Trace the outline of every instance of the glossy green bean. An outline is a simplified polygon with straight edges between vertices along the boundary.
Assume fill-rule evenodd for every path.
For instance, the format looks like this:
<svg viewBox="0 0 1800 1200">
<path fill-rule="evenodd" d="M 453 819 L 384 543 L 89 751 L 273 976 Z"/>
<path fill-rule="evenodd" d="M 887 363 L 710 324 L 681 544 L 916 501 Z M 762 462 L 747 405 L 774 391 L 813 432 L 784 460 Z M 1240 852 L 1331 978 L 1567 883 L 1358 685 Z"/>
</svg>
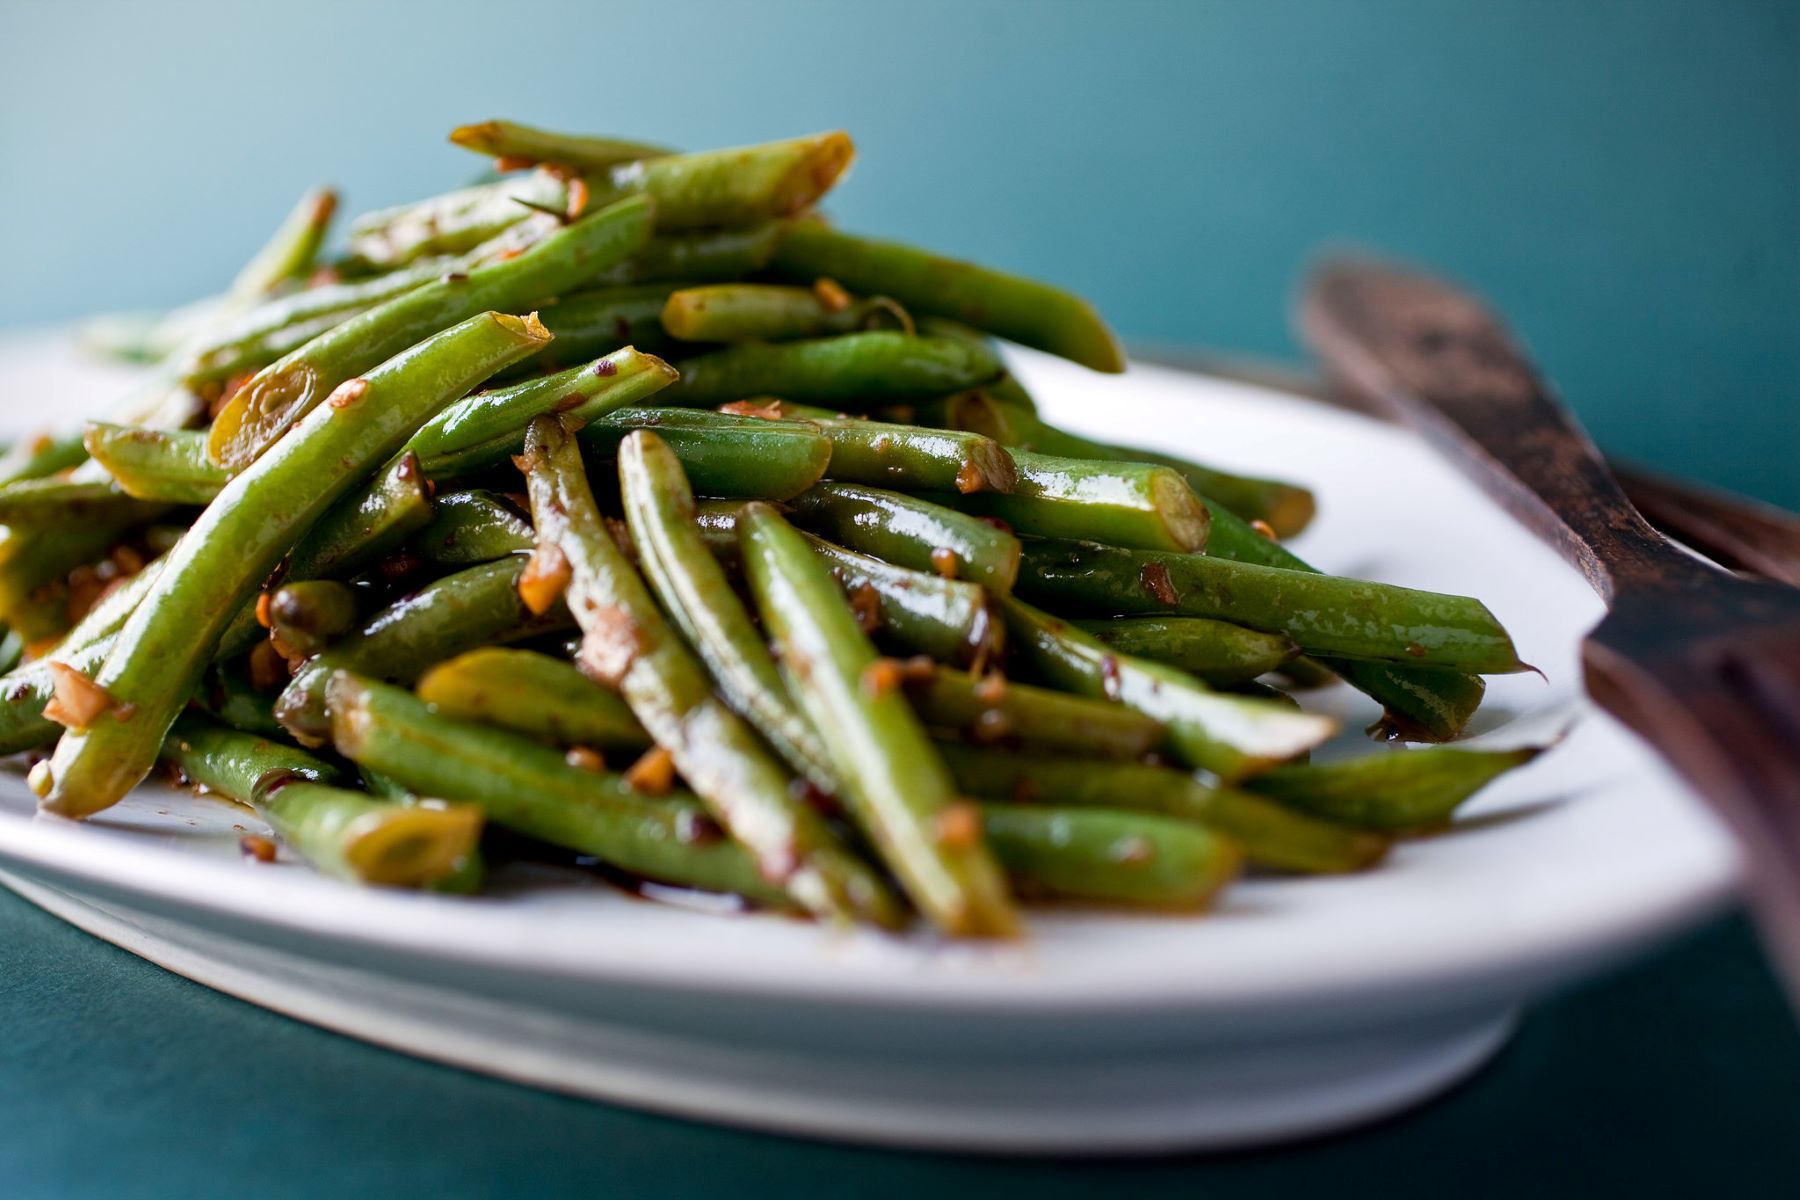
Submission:
<svg viewBox="0 0 1800 1200">
<path fill-rule="evenodd" d="M 915 668 L 907 670 L 903 684 L 908 699 L 925 723 L 937 729 L 960 731 L 977 743 L 1015 745 L 1041 752 L 1129 760 L 1143 757 L 1163 742 L 1164 729 L 1160 721 L 1122 706 L 1001 679 L 983 678 L 943 667 L 922 671 Z"/>
<path fill-rule="evenodd" d="M 330 188 L 311 188 L 303 195 L 269 239 L 238 273 L 226 293 L 228 302 L 242 305 L 254 302 L 286 285 L 302 280 L 313 268 L 318 251 L 324 241 L 337 206 L 337 195 Z"/>
<path fill-rule="evenodd" d="M 68 524 L 122 526 L 148 520 L 166 507 L 135 498 L 110 479 L 47 477 L 24 480 L 0 486 L 0 524 L 17 529 L 61 530 Z"/>
<path fill-rule="evenodd" d="M 0 678 L 0 755 L 9 755 L 53 744 L 63 731 L 63 726 L 44 716 L 44 710 L 56 693 L 56 672 L 51 664 L 60 664 L 90 677 L 104 662 L 116 639 L 116 633 L 109 633 L 82 646 L 60 647 L 47 656 L 16 667 Z"/>
<path fill-rule="evenodd" d="M 1032 541 L 1025 545 L 1018 586 L 1022 595 L 1059 605 L 1060 610 L 1207 617 L 1289 636 L 1306 652 L 1335 657 L 1427 665 L 1490 674 L 1524 670 L 1509 636 L 1483 604 L 1470 598 L 1235 561 L 1215 556 L 1126 549 L 1089 542 Z"/>
<path fill-rule="evenodd" d="M 625 200 L 550 234 L 514 258 L 474 268 L 466 274 L 449 276 L 401 295 L 339 325 L 260 372 L 235 393 L 215 419 L 209 435 L 209 454 L 216 463 L 240 470 L 316 406 L 341 383 L 446 326 L 492 308 L 522 308 L 559 293 L 633 250 L 647 236 L 651 217 L 645 200 Z"/>
<path fill-rule="evenodd" d="M 780 646 L 781 673 L 829 752 L 851 813 L 918 908 L 946 933 L 963 936 L 1016 936 L 1020 924 L 1001 874 L 980 833 L 978 817 L 956 799 L 950 778 L 902 695 L 871 683 L 877 658 L 830 573 L 805 540 L 770 507 L 754 503 L 745 509 L 738 528 L 746 571 L 762 620 Z"/>
<path fill-rule="evenodd" d="M 1302 812 L 1356 828 L 1395 834 L 1428 832 L 1447 826 L 1459 806 L 1499 776 L 1531 761 L 1542 751 L 1539 747 L 1494 750 L 1436 745 L 1412 750 L 1394 750 L 1328 764 L 1281 767 L 1249 785 L 1258 792 Z"/>
<path fill-rule="evenodd" d="M 622 776 L 569 765 L 560 752 L 510 732 L 431 713 L 422 701 L 401 690 L 339 671 L 330 686 L 331 734 L 336 749 L 361 767 L 388 775 L 413 792 L 478 806 L 492 823 L 590 855 L 634 874 L 662 882 L 739 895 L 758 903 L 784 905 L 784 891 L 763 879 L 752 856 L 739 844 L 723 836 L 700 803 L 683 793 L 654 799 L 635 792 Z"/>
<path fill-rule="evenodd" d="M 795 522 L 829 540 L 895 564 L 979 583 L 999 595 L 1010 593 L 1017 575 L 1021 552 L 1019 540 L 1006 531 L 975 517 L 911 496 L 857 484 L 821 483 L 790 500 Z"/>
<path fill-rule="evenodd" d="M 948 338 L 919 336 L 893 331 L 873 331 L 776 343 L 740 343 L 689 358 L 681 364 L 682 378 L 669 392 L 669 402 L 704 408 L 744 399 L 772 395 L 791 400 L 865 409 L 889 401 L 975 387 L 994 379 L 1002 369 L 998 360 L 982 348 Z"/>
<path fill-rule="evenodd" d="M 537 208 L 563 214 L 567 210 L 568 192 L 564 179 L 552 171 L 538 170 L 468 187 L 417 201 L 363 214 L 351 222 L 348 241 L 350 268 L 389 272 L 427 257 L 465 253 L 525 222 Z"/>
<path fill-rule="evenodd" d="M 1304 530 L 1316 512 L 1316 500 L 1309 489 L 1287 482 L 1229 472 L 1159 452 L 1108 444 L 1076 435 L 1042 422 L 1028 406 L 993 395 L 998 389 L 988 388 L 952 397 L 946 407 L 946 419 L 952 427 L 985 434 L 1011 447 L 1071 458 L 1158 465 L 1176 471 L 1201 496 L 1215 500 L 1245 520 L 1263 520 L 1278 537 L 1293 537 Z"/>
<path fill-rule="evenodd" d="M 705 665 L 726 702 L 752 724 L 791 767 L 827 794 L 837 792 L 837 779 L 825 746 L 788 694 L 766 644 L 694 522 L 694 497 L 679 459 L 667 443 L 651 433 L 635 433 L 625 440 L 620 453 L 620 483 L 625 512 L 643 574 L 665 611 Z"/>
<path fill-rule="evenodd" d="M 705 229 L 687 232 L 657 233 L 645 245 L 622 262 L 598 274 L 592 282 L 597 286 L 660 283 L 671 289 L 689 284 L 736 280 L 759 271 L 769 263 L 787 223 L 779 220 L 741 228 Z"/>
<path fill-rule="evenodd" d="M 82 464 L 87 455 L 81 436 L 65 434 L 38 434 L 23 438 L 9 447 L 0 461 L 0 485 L 7 485 L 24 480 L 45 478 Z"/>
<path fill-rule="evenodd" d="M 435 500 L 432 520 L 409 545 L 426 559 L 446 566 L 467 566 L 530 552 L 535 543 L 532 527 L 507 501 L 489 491 L 467 490 L 439 495 Z"/>
<path fill-rule="evenodd" d="M 842 548 L 808 533 L 808 544 L 828 565 L 846 593 L 859 603 L 861 595 L 873 595 L 875 623 L 873 634 L 878 643 L 962 667 L 998 662 L 1004 643 L 1004 626 L 986 589 L 976 583 L 909 569 Z"/>
<path fill-rule="evenodd" d="M 1116 372 L 1124 370 L 1124 354 L 1112 332 L 1087 302 L 1058 288 L 902 245 L 841 232 L 815 221 L 797 222 L 784 238 L 776 254 L 775 267 L 786 275 L 804 282 L 826 276 L 856 292 L 891 296 L 910 310 L 960 320 L 1016 342 L 1059 355 L 1099 371 Z"/>
<path fill-rule="evenodd" d="M 428 477 L 435 479 L 451 478 L 503 463 L 523 448 L 524 429 L 534 417 L 548 413 L 567 414 L 571 419 L 585 423 L 623 406 L 640 404 L 673 382 L 678 372 L 658 357 L 625 347 L 568 370 L 466 398 L 448 407 L 410 439 L 406 448 L 417 454 Z"/>
<path fill-rule="evenodd" d="M 492 725 L 566 747 L 583 746 L 599 750 L 643 750 L 652 742 L 625 702 L 563 660 L 529 650 L 484 645 L 437 664 L 420 676 L 415 693 L 435 711 L 449 717 Z"/>
<path fill-rule="evenodd" d="M 1205 547 L 1210 527 L 1210 512 L 1179 474 L 1165 467 L 1127 463 L 1101 463 L 1020 451 L 1011 452 L 1017 471 L 1017 483 L 1010 493 L 961 496 L 951 501 L 957 508 L 1002 520 L 1019 532 L 1037 536 L 1092 540 L 1120 546 L 1193 553 Z"/>
<path fill-rule="evenodd" d="M 1137 762 L 1104 761 L 1014 753 L 946 743 L 939 748 L 959 787 L 975 796 L 1013 803 L 1145 811 L 1197 822 L 1223 833 L 1242 846 L 1249 860 L 1268 868 L 1309 873 L 1341 873 L 1362 870 L 1378 862 L 1388 850 L 1387 837 L 1321 820 L 1244 790 L 1210 786 L 1183 772 Z"/>
<path fill-rule="evenodd" d="M 282 559 L 295 539 L 436 410 L 501 364 L 530 353 L 542 338 L 525 320 L 485 313 L 445 331 L 377 368 L 313 412 L 280 445 L 232 480 L 171 552 L 157 583 L 123 627 L 113 654 L 93 681 L 108 694 L 111 710 L 105 718 L 65 734 L 52 761 L 33 770 L 44 807 L 65 816 L 84 816 L 108 807 L 139 781 L 152 765 L 164 735 L 233 618 Z"/>
<path fill-rule="evenodd" d="M 539 417 L 530 426 L 522 459 L 539 545 L 534 567 L 551 558 L 566 564 L 568 605 L 583 633 L 579 659 L 583 671 L 618 690 L 646 730 L 669 752 L 682 776 L 707 803 L 726 829 L 752 852 L 766 878 L 781 883 L 796 902 L 817 915 L 864 920 L 890 928 L 901 920 L 900 910 L 876 874 L 842 846 L 818 813 L 792 792 L 789 773 L 768 752 L 749 725 L 716 696 L 703 667 L 663 617 L 641 579 L 614 540 L 594 502 L 575 438 L 557 418 Z"/>
<path fill-rule="evenodd" d="M 688 342 L 781 341 L 849 333 L 873 329 L 899 329 L 911 333 L 911 321 L 902 307 L 884 297 L 853 298 L 817 288 L 734 282 L 679 289 L 669 296 L 660 318 L 667 335 Z"/>
<path fill-rule="evenodd" d="M 1193 911 L 1205 909 L 1219 891 L 1239 874 L 1243 857 L 1235 842 L 1206 827 L 1151 814 L 1118 810 L 999 805 L 983 805 L 982 829 L 994 854 L 1022 895 L 1163 910 Z"/>
<path fill-rule="evenodd" d="M 232 729 L 267 739 L 286 740 L 290 736 L 273 714 L 275 695 L 257 689 L 250 681 L 245 662 L 238 660 L 215 664 L 209 668 L 190 699 L 191 703 L 215 721 Z"/>
<path fill-rule="evenodd" d="M 675 285 L 655 283 L 613 287 L 573 294 L 538 308 L 538 315 L 555 339 L 536 360 L 517 369 L 519 373 L 577 365 L 628 346 L 648 353 L 667 353 L 676 346 L 663 330 L 660 319 L 661 306 Z"/>
<path fill-rule="evenodd" d="M 365 620 L 358 630 L 338 640 L 328 651 L 305 664 L 293 677 L 275 705 L 276 716 L 289 733 L 305 744 L 317 744 L 328 734 L 324 692 L 333 669 L 348 669 L 389 682 L 410 684 L 430 666 L 488 643 L 516 640 L 568 626 L 568 614 L 557 607 L 535 617 L 519 597 L 519 580 L 525 566 L 523 560 L 509 559 L 480 565 L 437 579 Z"/>
<path fill-rule="evenodd" d="M 678 408 L 627 408 L 605 414 L 586 424 L 577 435 L 587 456 L 604 462 L 617 458 L 621 442 L 636 429 L 653 429 L 675 454 L 695 491 L 713 497 L 785 500 L 809 488 L 821 478 L 832 455 L 832 444 L 810 422 L 778 421 Z"/>
<path fill-rule="evenodd" d="M 206 435 L 198 431 L 163 430 L 93 421 L 88 423 L 83 440 L 88 454 L 101 465 L 128 496 L 177 504 L 208 504 L 230 480 L 230 472 L 212 462 L 208 456 Z"/>
<path fill-rule="evenodd" d="M 1229 782 L 1262 772 L 1312 749 L 1333 734 L 1336 724 L 1327 718 L 1299 712 L 1265 700 L 1215 693 L 1190 676 L 1166 665 L 1116 653 L 1091 636 L 1016 599 L 1002 600 L 1012 654 L 1057 689 L 1116 702 L 1163 723 L 1166 745 L 1183 763 Z"/>
<path fill-rule="evenodd" d="M 831 457 L 825 473 L 830 479 L 907 491 L 936 491 L 961 493 L 1010 493 L 1019 481 L 1019 474 L 1011 455 L 996 441 L 982 436 L 954 431 L 942 431 L 869 420 L 811 416 L 810 411 L 807 416 L 831 442 Z"/>
<path fill-rule="evenodd" d="M 1195 675 L 1214 687 L 1250 680 L 1288 664 L 1299 652 L 1299 646 L 1284 633 L 1268 633 L 1223 621 L 1192 617 L 1127 617 L 1073 622 L 1080 628 L 1121 653 L 1164 662 Z"/>
<path fill-rule="evenodd" d="M 624 163 L 671 153 L 669 149 L 652 144 L 604 137 L 563 134 L 505 120 L 490 120 L 456 127 L 448 137 L 452 143 L 492 158 L 527 164 L 554 164 L 582 171 L 603 169 Z"/>
<path fill-rule="evenodd" d="M 356 595 L 348 585 L 332 580 L 298 580 L 283 584 L 272 593 L 268 607 L 269 627 L 276 638 L 288 648 L 308 656 L 318 653 L 355 627 L 358 615 Z"/>
</svg>

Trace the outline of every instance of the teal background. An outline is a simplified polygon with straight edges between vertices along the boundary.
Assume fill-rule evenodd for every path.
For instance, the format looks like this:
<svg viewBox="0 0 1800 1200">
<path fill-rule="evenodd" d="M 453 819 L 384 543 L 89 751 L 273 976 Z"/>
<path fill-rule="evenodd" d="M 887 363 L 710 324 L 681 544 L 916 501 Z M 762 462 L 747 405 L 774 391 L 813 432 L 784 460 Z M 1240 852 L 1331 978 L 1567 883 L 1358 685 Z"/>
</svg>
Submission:
<svg viewBox="0 0 1800 1200">
<path fill-rule="evenodd" d="M 98 308 L 167 304 L 219 285 L 303 187 L 323 177 L 342 186 L 356 208 L 390 203 L 461 181 L 477 161 L 442 141 L 450 124 L 497 115 L 708 147 L 841 125 L 857 137 L 862 158 L 835 205 L 845 221 L 1052 278 L 1090 294 L 1128 337 L 1192 346 L 1291 355 L 1284 305 L 1301 266 L 1324 244 L 1352 241 L 1443 268 L 1485 291 L 1508 313 L 1609 449 L 1800 506 L 1800 5 L 1787 0 L 1262 0 L 964 3 L 474 3 L 0 3 L 0 324 L 58 320 Z"/>
<path fill-rule="evenodd" d="M 1142 342 L 1292 357 L 1285 307 L 1298 273 L 1322 245 L 1356 243 L 1437 266 L 1481 288 L 1507 312 L 1608 448 L 1796 506 L 1800 497 L 1800 4 L 1778 0 L 1279 0 L 1200 3 L 473 3 L 0 3 L 0 327 L 64 321 L 95 309 L 166 305 L 217 287 L 306 184 L 328 179 L 366 208 L 461 182 L 479 163 L 442 142 L 449 124 L 497 115 L 705 147 L 843 125 L 863 152 L 835 207 L 845 221 L 1054 279 L 1091 294 L 1125 334 Z M 1741 923 L 1717 926 L 1644 965 L 1540 1008 L 1492 1070 L 1439 1104 L 1371 1130 L 1279 1151 L 1132 1165 L 980 1162 L 827 1147 L 695 1126 L 519 1089 L 371 1049 L 222 998 L 85 937 L 0 891 L 0 1196 L 21 1197 L 708 1195 L 1334 1195 L 1364 1185 L 1390 1196 L 1772 1195 L 1800 1173 L 1800 1038 Z M 54 397 L 0 397 L 0 402 L 54 407 Z"/>
</svg>

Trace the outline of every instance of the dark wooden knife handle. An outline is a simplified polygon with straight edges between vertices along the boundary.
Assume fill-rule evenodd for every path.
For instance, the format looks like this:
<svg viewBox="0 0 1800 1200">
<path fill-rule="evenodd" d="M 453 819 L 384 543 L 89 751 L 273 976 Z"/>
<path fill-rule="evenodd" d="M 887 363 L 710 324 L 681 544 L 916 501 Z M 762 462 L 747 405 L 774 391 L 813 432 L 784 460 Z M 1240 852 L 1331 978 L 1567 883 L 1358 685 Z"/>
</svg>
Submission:
<svg viewBox="0 0 1800 1200">
<path fill-rule="evenodd" d="M 1393 410 L 1466 470 L 1495 500 L 1561 552 L 1609 603 L 1621 588 L 1659 586 L 1693 574 L 1694 562 L 1655 532 L 1628 501 L 1586 433 L 1547 390 L 1497 318 L 1476 301 L 1433 279 L 1374 262 L 1341 260 L 1317 270 L 1300 299 L 1299 329 L 1330 372 Z"/>
</svg>

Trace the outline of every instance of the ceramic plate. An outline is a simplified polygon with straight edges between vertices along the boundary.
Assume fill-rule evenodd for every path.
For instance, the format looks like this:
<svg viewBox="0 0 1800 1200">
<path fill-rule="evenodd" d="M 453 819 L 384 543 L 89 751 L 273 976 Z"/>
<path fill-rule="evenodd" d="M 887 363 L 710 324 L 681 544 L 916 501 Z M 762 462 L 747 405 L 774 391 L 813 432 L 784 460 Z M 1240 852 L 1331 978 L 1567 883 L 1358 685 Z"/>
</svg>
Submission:
<svg viewBox="0 0 1800 1200">
<path fill-rule="evenodd" d="M 822 930 L 791 918 L 700 911 L 633 898 L 571 871 L 518 869 L 500 877 L 495 895 L 469 900 L 361 890 L 316 877 L 289 859 L 263 866 L 239 858 L 238 836 L 265 828 L 248 810 L 151 786 L 84 826 L 38 816 L 17 768 L 0 776 L 0 867 L 14 889 L 87 930 L 221 990 L 355 1036 L 508 1078 L 670 1113 L 815 1136 L 995 1152 L 1139 1152 L 1243 1145 L 1342 1127 L 1414 1103 L 1474 1069 L 1502 1043 L 1517 1006 L 1705 916 L 1729 897 L 1738 865 L 1725 834 L 1645 748 L 1580 700 L 1576 642 L 1601 609 L 1580 579 L 1407 434 L 1262 388 L 1142 365 L 1112 378 L 1025 353 L 1016 366 L 1051 418 L 1076 430 L 1314 484 L 1322 514 L 1295 548 L 1326 570 L 1482 597 L 1515 634 L 1522 655 L 1546 673 L 1495 679 L 1474 733 L 1503 745 L 1563 737 L 1558 748 L 1481 795 L 1448 835 L 1403 845 L 1375 872 L 1334 879 L 1255 878 L 1231 889 L 1217 912 L 1200 919 L 1036 913 L 1025 944 L 997 949 Z M 100 409 L 132 376 L 81 362 L 63 335 L 0 342 L 0 419 L 13 434 Z M 1344 720 L 1340 752 L 1364 749 L 1358 732 L 1378 715 L 1362 697 L 1338 688 L 1308 699 Z"/>
</svg>

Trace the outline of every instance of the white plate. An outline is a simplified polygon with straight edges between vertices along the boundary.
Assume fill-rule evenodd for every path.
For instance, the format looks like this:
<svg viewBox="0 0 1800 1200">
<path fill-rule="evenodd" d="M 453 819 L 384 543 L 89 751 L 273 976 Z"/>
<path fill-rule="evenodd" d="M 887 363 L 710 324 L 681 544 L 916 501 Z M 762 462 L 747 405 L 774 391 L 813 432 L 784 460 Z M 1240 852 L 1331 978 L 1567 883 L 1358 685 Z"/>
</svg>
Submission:
<svg viewBox="0 0 1800 1200">
<path fill-rule="evenodd" d="M 17 773 L 0 776 L 0 861 L 17 891 L 88 930 L 206 984 L 352 1035 L 510 1078 L 656 1110 L 814 1136 L 989 1151 L 1128 1152 L 1243 1145 L 1344 1126 L 1390 1112 L 1449 1085 L 1500 1046 L 1516 1006 L 1711 913 L 1729 896 L 1738 867 L 1727 837 L 1649 752 L 1579 699 L 1576 642 L 1601 609 L 1581 580 L 1406 434 L 1262 389 L 1148 366 L 1111 379 L 1030 354 L 1018 367 L 1051 417 L 1073 428 L 1315 484 L 1323 511 L 1298 548 L 1325 569 L 1484 597 L 1545 675 L 1496 679 L 1476 728 L 1486 740 L 1517 742 L 1573 728 L 1563 745 L 1478 798 L 1457 831 L 1402 847 L 1376 872 L 1339 879 L 1250 879 L 1204 919 L 1037 913 L 1025 945 L 996 949 L 821 930 L 788 918 L 701 913 L 640 901 L 567 872 L 518 872 L 493 897 L 466 900 L 354 889 L 315 877 L 289 860 L 263 867 L 238 858 L 239 832 L 264 828 L 248 810 L 151 787 L 83 827 L 38 815 Z M 130 375 L 79 363 L 63 337 L 0 343 L 0 418 L 16 430 L 94 410 Z M 1363 698 L 1338 688 L 1315 701 L 1345 719 L 1347 749 L 1375 712 Z"/>
</svg>

